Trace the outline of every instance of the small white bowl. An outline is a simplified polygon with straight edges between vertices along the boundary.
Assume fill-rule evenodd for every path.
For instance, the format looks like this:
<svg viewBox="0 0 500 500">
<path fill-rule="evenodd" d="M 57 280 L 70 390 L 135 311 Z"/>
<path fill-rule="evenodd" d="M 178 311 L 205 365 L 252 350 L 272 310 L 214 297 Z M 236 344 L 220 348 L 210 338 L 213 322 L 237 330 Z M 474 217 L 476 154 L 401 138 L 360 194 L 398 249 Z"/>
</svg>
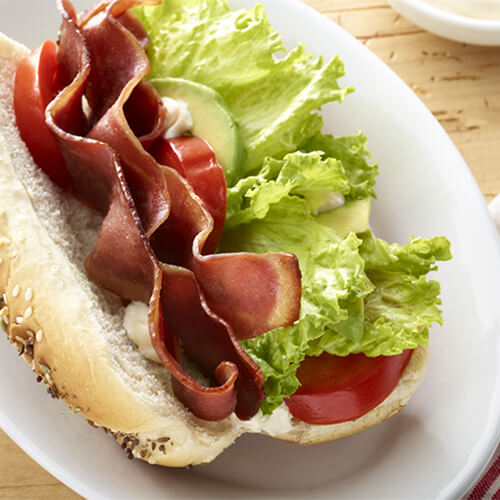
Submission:
<svg viewBox="0 0 500 500">
<path fill-rule="evenodd" d="M 477 45 L 500 46 L 500 20 L 486 20 L 474 18 L 446 11 L 428 4 L 421 0 L 388 0 L 388 2 L 393 8 L 416 24 L 429 31 L 442 37 L 461 42 Z"/>
</svg>

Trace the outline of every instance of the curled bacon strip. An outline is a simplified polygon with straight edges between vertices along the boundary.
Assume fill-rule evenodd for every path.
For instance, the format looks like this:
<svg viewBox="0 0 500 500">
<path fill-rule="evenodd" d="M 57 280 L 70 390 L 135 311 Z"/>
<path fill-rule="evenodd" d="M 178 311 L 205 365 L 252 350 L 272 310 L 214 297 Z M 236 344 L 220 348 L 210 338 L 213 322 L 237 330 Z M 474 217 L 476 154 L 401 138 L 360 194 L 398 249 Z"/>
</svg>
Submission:
<svg viewBox="0 0 500 500">
<path fill-rule="evenodd" d="M 134 6 L 157 2 L 153 0 L 124 0 L 104 1 L 78 18 L 69 0 L 58 0 L 63 18 L 58 53 L 58 78 L 63 90 L 46 109 L 46 120 L 57 140 L 71 178 L 75 196 L 105 216 L 97 242 L 86 262 L 86 269 L 92 280 L 126 300 L 137 300 L 149 303 L 149 327 L 153 344 L 162 362 L 171 374 L 174 393 L 197 417 L 216 421 L 227 416 L 235 409 L 238 416 L 244 419 L 254 416 L 264 396 L 262 372 L 239 345 L 237 338 L 247 338 L 276 327 L 291 324 L 298 318 L 300 306 L 300 278 L 296 258 L 288 254 L 254 254 L 203 255 L 204 246 L 213 229 L 213 220 L 186 180 L 173 169 L 159 164 L 144 150 L 162 131 L 165 111 L 153 87 L 143 79 L 149 69 L 149 62 L 144 51 L 148 38 L 139 22 L 128 10 Z M 202 372 L 216 379 L 220 386 L 203 387 L 184 372 L 179 362 L 179 342 L 187 355 L 197 363 Z M 91 110 L 88 116 L 82 111 L 82 99 L 85 95 Z"/>
</svg>

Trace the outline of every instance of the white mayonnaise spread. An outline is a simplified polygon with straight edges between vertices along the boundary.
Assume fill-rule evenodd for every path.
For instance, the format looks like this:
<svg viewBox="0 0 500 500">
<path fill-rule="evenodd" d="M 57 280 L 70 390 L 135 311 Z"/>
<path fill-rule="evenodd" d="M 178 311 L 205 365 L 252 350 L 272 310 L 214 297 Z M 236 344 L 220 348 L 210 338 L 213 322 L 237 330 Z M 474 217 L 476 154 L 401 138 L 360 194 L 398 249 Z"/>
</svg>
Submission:
<svg viewBox="0 0 500 500">
<path fill-rule="evenodd" d="M 161 364 L 161 362 L 154 349 L 151 342 L 148 326 L 148 304 L 136 301 L 131 303 L 125 308 L 124 323 L 124 327 L 129 337 L 136 345 L 139 351 L 143 356 L 152 361 Z"/>
<path fill-rule="evenodd" d="M 500 0 L 423 0 L 427 3 L 435 7 L 457 14 L 469 17 L 488 20 L 500 20 Z"/>
<path fill-rule="evenodd" d="M 326 212 L 340 207 L 344 205 L 345 199 L 342 193 L 332 192 L 325 196 L 323 201 L 316 208 L 316 216 L 320 213 Z"/>
<path fill-rule="evenodd" d="M 271 436 L 277 436 L 288 433 L 292 428 L 292 416 L 285 404 L 282 404 L 281 406 L 275 409 L 271 415 L 263 415 L 261 411 L 260 411 L 251 419 L 247 421 L 241 421 L 239 425 L 248 432 L 258 433 L 263 432 Z"/>
<path fill-rule="evenodd" d="M 167 128 L 164 134 L 166 139 L 182 136 L 183 134 L 192 130 L 194 124 L 193 119 L 186 102 L 181 100 L 174 99 L 167 97 L 163 97 L 162 101 L 167 110 L 166 123 Z"/>
</svg>

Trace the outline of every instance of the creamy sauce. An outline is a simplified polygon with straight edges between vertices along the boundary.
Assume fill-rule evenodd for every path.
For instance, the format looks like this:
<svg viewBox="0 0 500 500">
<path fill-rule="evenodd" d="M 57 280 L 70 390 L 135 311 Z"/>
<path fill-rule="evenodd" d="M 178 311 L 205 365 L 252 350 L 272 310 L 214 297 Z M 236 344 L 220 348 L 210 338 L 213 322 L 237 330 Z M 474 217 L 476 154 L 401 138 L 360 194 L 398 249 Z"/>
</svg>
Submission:
<svg viewBox="0 0 500 500">
<path fill-rule="evenodd" d="M 317 207 L 315 215 L 339 208 L 345 204 L 345 198 L 341 193 L 333 192 L 326 196 L 321 204 Z"/>
<path fill-rule="evenodd" d="M 292 430 L 292 416 L 285 404 L 282 404 L 281 406 L 275 409 L 271 415 L 264 415 L 259 411 L 251 420 L 240 422 L 240 426 L 248 432 L 258 433 L 263 432 L 271 436 L 279 436 L 287 433 Z"/>
<path fill-rule="evenodd" d="M 178 100 L 163 96 L 162 101 L 167 110 L 166 123 L 167 128 L 164 134 L 165 138 L 168 139 L 181 136 L 187 132 L 192 130 L 194 124 L 192 116 L 188 108 L 187 103 L 181 100 Z"/>
<path fill-rule="evenodd" d="M 500 20 L 500 0 L 423 0 L 424 2 L 433 6 L 450 12 L 468 17 L 486 20 Z"/>
<path fill-rule="evenodd" d="M 139 351 L 143 356 L 152 361 L 161 364 L 161 362 L 156 353 L 152 345 L 148 325 L 148 306 L 141 302 L 132 302 L 125 308 L 124 323 L 124 327 L 129 337 L 136 345 Z"/>
</svg>

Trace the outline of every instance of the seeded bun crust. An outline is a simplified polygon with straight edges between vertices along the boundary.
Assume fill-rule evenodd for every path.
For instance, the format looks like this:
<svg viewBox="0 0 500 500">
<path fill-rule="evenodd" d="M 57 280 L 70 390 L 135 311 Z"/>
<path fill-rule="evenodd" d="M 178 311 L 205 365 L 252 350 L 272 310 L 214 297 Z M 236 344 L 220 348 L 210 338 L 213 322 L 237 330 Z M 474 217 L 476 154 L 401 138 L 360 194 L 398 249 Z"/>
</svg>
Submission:
<svg viewBox="0 0 500 500">
<path fill-rule="evenodd" d="M 0 317 L 9 339 L 14 344 L 52 396 L 63 399 L 72 409 L 94 425 L 102 427 L 133 457 L 162 465 L 179 467 L 210 462 L 250 427 L 233 416 L 219 422 L 207 422 L 194 417 L 172 395 L 169 376 L 165 369 L 146 360 L 129 340 L 123 327 L 123 306 L 118 298 L 98 288 L 86 278 L 83 263 L 95 242 L 101 218 L 55 187 L 35 165 L 17 130 L 13 108 L 13 79 L 20 60 L 28 54 L 28 49 L 0 34 L 0 296 Z M 385 401 L 360 419 L 336 425 L 314 426 L 292 419 L 292 428 L 272 437 L 301 444 L 312 444 L 331 440 L 353 433 L 381 422 L 402 408 L 423 378 L 427 357 L 426 349 L 420 347 L 414 353 L 397 387 Z"/>
</svg>

